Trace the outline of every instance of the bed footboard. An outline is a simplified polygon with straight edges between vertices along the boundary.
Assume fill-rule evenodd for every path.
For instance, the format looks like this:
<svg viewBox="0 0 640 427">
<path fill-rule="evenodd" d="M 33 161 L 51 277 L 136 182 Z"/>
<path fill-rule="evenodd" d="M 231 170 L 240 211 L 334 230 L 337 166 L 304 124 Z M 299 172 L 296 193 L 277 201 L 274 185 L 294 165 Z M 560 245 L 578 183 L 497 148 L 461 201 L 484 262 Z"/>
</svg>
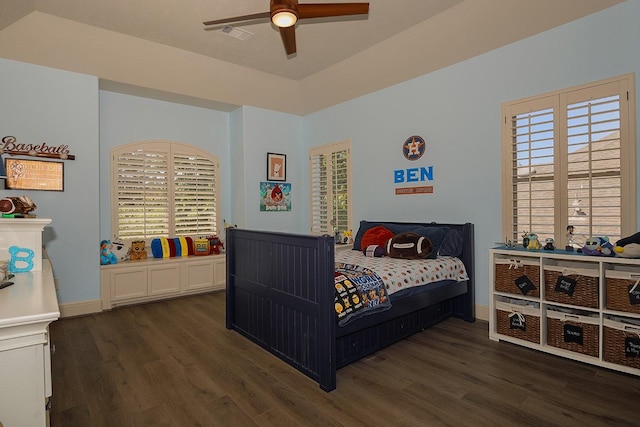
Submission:
<svg viewBox="0 0 640 427">
<path fill-rule="evenodd" d="M 333 282 L 334 270 L 334 240 L 328 236 L 313 236 L 235 229 L 227 229 L 227 266 L 226 327 L 237 331 L 319 383 L 323 390 L 330 391 L 336 388 L 335 333 L 335 315 L 332 304 L 325 303 L 333 300 L 333 288 L 326 285 Z"/>
</svg>

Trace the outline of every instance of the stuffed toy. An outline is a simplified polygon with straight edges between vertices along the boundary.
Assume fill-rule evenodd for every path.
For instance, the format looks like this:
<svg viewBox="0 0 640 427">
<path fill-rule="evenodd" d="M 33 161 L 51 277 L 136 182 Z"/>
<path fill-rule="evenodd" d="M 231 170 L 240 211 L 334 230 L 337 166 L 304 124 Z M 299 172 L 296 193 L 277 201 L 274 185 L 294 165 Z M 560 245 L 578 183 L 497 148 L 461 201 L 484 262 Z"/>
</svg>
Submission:
<svg viewBox="0 0 640 427">
<path fill-rule="evenodd" d="M 130 260 L 132 261 L 143 260 L 147 259 L 147 254 L 145 246 L 146 244 L 144 240 L 139 240 L 135 241 L 132 241 L 131 245 L 130 254 Z"/>
<path fill-rule="evenodd" d="M 433 250 L 433 245 L 430 239 L 416 233 L 408 232 L 398 234 L 389 239 L 386 246 L 386 251 L 388 256 L 393 258 L 412 259 L 425 259 L 429 257 Z"/>
<path fill-rule="evenodd" d="M 528 241 L 526 248 L 526 249 L 531 250 L 540 250 L 542 246 L 540 244 L 537 234 L 533 233 L 529 233 L 527 237 Z"/>
<path fill-rule="evenodd" d="M 586 241 L 584 246 L 582 249 L 583 254 L 587 255 L 604 256 L 614 256 L 613 245 L 609 241 L 608 237 L 589 237 Z"/>
<path fill-rule="evenodd" d="M 112 242 L 112 246 L 111 250 L 115 255 L 119 263 L 129 259 L 130 250 L 121 239 L 115 238 Z"/>
<path fill-rule="evenodd" d="M 639 232 L 617 241 L 613 249 L 616 256 L 627 258 L 640 258 L 640 232 Z"/>
<path fill-rule="evenodd" d="M 542 248 L 545 250 L 553 250 L 555 249 L 554 240 L 553 238 L 546 238 L 545 241 L 545 246 Z"/>
<path fill-rule="evenodd" d="M 209 242 L 210 249 L 209 253 L 219 255 L 224 248 L 224 245 L 220 239 L 217 235 L 211 235 L 206 237 L 206 238 Z"/>
<path fill-rule="evenodd" d="M 111 250 L 112 245 L 110 240 L 102 240 L 100 246 L 100 261 L 101 265 L 116 264 L 118 260 L 115 254 Z"/>
<path fill-rule="evenodd" d="M 372 245 L 382 246 L 386 246 L 388 240 L 393 237 L 393 232 L 392 232 L 383 226 L 375 226 L 375 227 L 368 229 L 363 235 L 361 242 L 361 248 L 366 248 Z"/>
<path fill-rule="evenodd" d="M 368 257 L 384 257 L 386 254 L 386 250 L 384 246 L 374 245 L 369 245 L 363 250 L 363 254 Z"/>
</svg>

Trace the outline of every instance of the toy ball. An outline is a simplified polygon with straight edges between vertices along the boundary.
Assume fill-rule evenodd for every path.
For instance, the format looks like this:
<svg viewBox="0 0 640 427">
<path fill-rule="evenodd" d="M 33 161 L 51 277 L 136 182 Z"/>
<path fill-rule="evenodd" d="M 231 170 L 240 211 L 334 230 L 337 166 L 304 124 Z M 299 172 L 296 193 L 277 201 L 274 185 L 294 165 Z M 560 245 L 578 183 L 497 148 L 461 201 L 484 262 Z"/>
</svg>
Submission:
<svg viewBox="0 0 640 427">
<path fill-rule="evenodd" d="M 10 198 L 4 198 L 0 199 L 0 212 L 6 214 L 10 214 L 14 212 L 15 210 L 15 206 L 13 202 Z"/>
</svg>

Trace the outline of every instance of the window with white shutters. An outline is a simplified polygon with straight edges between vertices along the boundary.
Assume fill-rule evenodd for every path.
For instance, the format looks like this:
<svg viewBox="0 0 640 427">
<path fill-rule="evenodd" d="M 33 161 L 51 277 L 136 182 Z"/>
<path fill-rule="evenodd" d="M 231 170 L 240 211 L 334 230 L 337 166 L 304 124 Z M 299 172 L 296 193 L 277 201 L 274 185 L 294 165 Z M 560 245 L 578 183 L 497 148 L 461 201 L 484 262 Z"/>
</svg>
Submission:
<svg viewBox="0 0 640 427">
<path fill-rule="evenodd" d="M 503 209 L 504 233 L 507 239 L 520 241 L 524 232 L 535 232 L 542 241 L 549 236 L 560 242 L 555 245 L 563 248 L 566 243 L 566 230 L 569 225 L 574 227 L 575 243 L 582 245 L 589 236 L 608 236 L 613 243 L 620 238 L 636 232 L 636 201 L 634 85 L 633 74 L 519 101 L 503 104 L 504 121 L 503 126 Z"/>
<path fill-rule="evenodd" d="M 195 147 L 175 142 L 142 142 L 119 147 L 112 150 L 112 205 L 113 209 L 112 224 L 113 235 L 125 239 L 150 239 L 156 237 L 194 236 L 215 233 L 217 229 L 217 184 L 218 162 L 216 157 Z"/>
<path fill-rule="evenodd" d="M 311 149 L 309 155 L 311 207 L 311 232 L 315 234 L 329 234 L 333 235 L 335 231 L 346 231 L 352 229 L 351 216 L 351 144 L 349 140 L 337 143 L 325 145 Z"/>
</svg>

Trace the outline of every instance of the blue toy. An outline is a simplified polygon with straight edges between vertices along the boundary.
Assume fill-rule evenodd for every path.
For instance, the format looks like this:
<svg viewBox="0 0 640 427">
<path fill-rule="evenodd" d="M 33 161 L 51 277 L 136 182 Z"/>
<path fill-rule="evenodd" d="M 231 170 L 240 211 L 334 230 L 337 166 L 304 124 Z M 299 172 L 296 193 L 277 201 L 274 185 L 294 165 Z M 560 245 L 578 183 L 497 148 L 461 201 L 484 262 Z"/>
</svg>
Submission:
<svg viewBox="0 0 640 427">
<path fill-rule="evenodd" d="M 583 254 L 587 255 L 606 256 L 614 256 L 615 254 L 613 249 L 613 245 L 609 241 L 609 237 L 589 237 L 586 241 L 584 246 L 582 249 Z"/>
<path fill-rule="evenodd" d="M 100 246 L 100 261 L 101 265 L 116 264 L 118 260 L 117 257 L 111 250 L 112 245 L 110 240 L 102 240 Z"/>
</svg>

